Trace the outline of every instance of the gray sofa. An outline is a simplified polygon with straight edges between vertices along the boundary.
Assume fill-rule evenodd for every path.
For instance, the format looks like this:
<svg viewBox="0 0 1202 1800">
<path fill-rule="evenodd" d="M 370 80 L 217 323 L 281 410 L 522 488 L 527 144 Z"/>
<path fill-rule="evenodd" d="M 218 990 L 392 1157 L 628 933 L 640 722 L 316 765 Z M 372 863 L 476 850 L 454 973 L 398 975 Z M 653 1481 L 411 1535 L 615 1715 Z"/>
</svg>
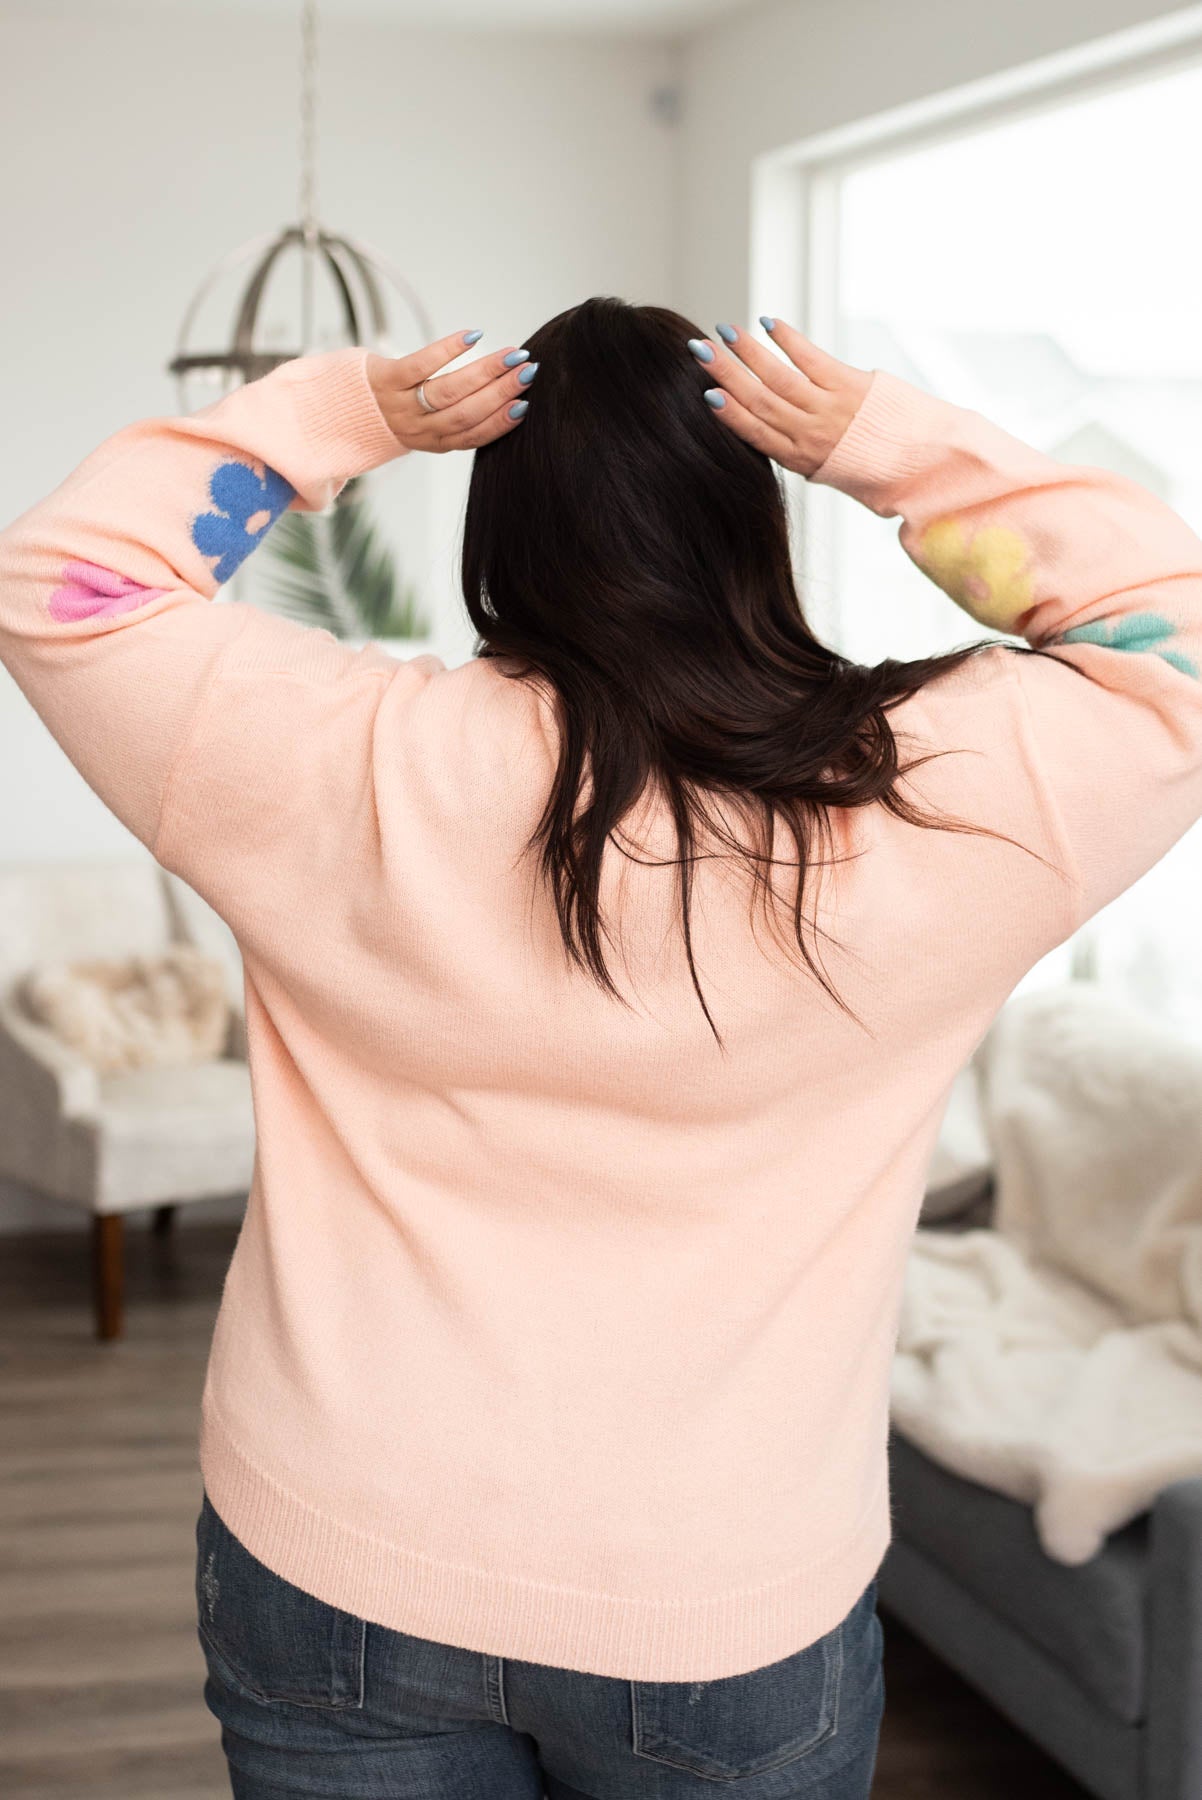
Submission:
<svg viewBox="0 0 1202 1800">
<path fill-rule="evenodd" d="M 1202 1800 L 1202 1480 L 1180 1482 L 1162 1492 L 1151 1512 L 1113 1535 L 1091 1562 L 1073 1568 L 1048 1559 L 1039 1544 L 1028 1507 L 944 1470 L 895 1432 L 890 1447 L 894 1539 L 878 1577 L 881 1610 L 901 1621 L 1101 1800 Z"/>
</svg>

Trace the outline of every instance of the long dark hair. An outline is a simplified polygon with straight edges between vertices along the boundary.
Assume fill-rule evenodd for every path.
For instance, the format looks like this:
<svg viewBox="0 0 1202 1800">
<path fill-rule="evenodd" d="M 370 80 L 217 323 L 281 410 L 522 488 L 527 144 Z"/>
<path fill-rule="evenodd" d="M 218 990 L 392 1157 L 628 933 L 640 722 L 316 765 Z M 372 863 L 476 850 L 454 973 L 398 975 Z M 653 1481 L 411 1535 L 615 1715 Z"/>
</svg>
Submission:
<svg viewBox="0 0 1202 1800">
<path fill-rule="evenodd" d="M 720 1044 L 693 958 L 689 898 L 700 843 L 711 840 L 748 867 L 769 918 L 775 911 L 774 866 L 793 867 L 791 944 L 833 998 L 840 1002 L 804 932 L 803 893 L 817 845 L 830 845 L 828 808 L 879 804 L 911 824 L 973 830 L 961 821 L 933 819 L 898 791 L 899 779 L 924 758 L 902 765 L 888 710 L 983 647 L 980 643 L 927 659 L 859 666 L 822 644 L 806 623 L 793 576 L 783 485 L 772 461 L 726 428 L 702 401 L 707 375 L 686 344 L 703 333 L 672 310 L 595 297 L 553 318 L 526 341 L 540 369 L 525 422 L 475 455 L 464 526 L 461 584 L 481 656 L 517 658 L 516 676 L 541 678 L 554 698 L 560 728 L 557 770 L 542 818 L 529 843 L 551 885 L 567 955 L 617 998 L 604 947 L 613 940 L 598 903 L 603 855 L 611 840 L 627 854 L 620 823 L 650 785 L 662 794 L 675 827 L 681 924 L 693 989 Z M 732 833 L 708 801 L 732 801 L 747 829 Z M 791 835 L 794 857 L 774 855 L 781 825 Z"/>
</svg>

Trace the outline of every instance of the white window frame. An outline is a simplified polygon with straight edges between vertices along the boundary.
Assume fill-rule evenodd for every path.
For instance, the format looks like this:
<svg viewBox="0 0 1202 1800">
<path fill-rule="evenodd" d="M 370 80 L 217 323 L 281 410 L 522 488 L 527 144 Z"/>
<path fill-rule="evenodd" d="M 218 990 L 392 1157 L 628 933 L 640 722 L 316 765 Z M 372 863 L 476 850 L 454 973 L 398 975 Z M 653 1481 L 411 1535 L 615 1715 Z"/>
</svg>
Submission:
<svg viewBox="0 0 1202 1800">
<path fill-rule="evenodd" d="M 888 155 L 953 140 L 968 130 L 1036 114 L 1202 64 L 1202 4 L 805 139 L 756 158 L 752 166 L 749 317 L 777 311 L 820 345 L 833 343 L 838 310 L 839 195 L 843 177 Z M 799 550 L 799 580 L 808 618 L 820 638 L 837 638 L 840 623 L 832 491 L 790 475 L 786 481 Z"/>
</svg>

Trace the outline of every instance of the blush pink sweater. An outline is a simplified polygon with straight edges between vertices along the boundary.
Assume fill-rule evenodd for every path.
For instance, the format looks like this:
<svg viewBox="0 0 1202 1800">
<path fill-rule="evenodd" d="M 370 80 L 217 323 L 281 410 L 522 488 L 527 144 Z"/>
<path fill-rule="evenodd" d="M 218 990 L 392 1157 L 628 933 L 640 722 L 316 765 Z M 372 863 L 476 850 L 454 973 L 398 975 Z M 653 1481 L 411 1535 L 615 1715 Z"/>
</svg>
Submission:
<svg viewBox="0 0 1202 1800">
<path fill-rule="evenodd" d="M 295 361 L 192 418 L 145 421 L 117 434 L 0 538 L 0 654 L 86 780 L 150 850 L 228 920 L 242 950 L 257 1143 L 253 1187 L 222 1297 L 203 1400 L 200 1464 L 215 1507 L 269 1568 L 328 1602 L 389 1627 L 471 1649 L 630 1679 L 704 1680 L 752 1670 L 801 1648 L 837 1623 L 875 1572 L 890 1537 L 886 1452 L 888 1382 L 905 1260 L 948 1087 L 1021 974 L 1158 858 L 1202 811 L 1202 542 L 1165 504 L 1116 474 L 1054 462 L 985 420 L 878 370 L 857 416 L 816 477 L 901 523 L 902 547 L 972 613 L 1046 652 L 996 643 L 892 712 L 907 754 L 940 750 L 908 779 L 916 798 L 1001 835 L 916 830 L 877 807 L 835 815 L 836 854 L 814 891 L 827 968 L 853 1019 L 749 925 L 747 888 L 718 860 L 698 865 L 695 954 L 727 1053 L 718 1050 L 691 989 L 675 919 L 674 873 L 615 856 L 602 896 L 623 930 L 626 1009 L 566 965 L 550 900 L 521 849 L 541 811 L 554 763 L 554 716 L 533 689 L 480 658 L 450 670 L 428 655 L 405 662 L 213 595 L 286 505 L 310 510 L 397 451 L 354 349 Z M 653 856 L 673 848 L 664 820 L 642 807 L 635 822 Z"/>
</svg>

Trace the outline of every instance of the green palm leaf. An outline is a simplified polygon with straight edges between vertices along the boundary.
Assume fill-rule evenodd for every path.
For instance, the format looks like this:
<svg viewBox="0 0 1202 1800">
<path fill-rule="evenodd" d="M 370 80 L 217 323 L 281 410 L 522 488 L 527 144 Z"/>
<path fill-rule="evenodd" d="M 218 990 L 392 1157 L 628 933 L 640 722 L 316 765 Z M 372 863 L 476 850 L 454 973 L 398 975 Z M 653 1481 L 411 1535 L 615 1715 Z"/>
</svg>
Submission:
<svg viewBox="0 0 1202 1800">
<path fill-rule="evenodd" d="M 336 506 L 326 513 L 285 512 L 265 540 L 263 560 L 274 610 L 305 624 L 323 627 L 339 637 L 410 638 L 425 636 L 429 628 L 411 583 L 403 582 L 390 547 L 383 540 L 364 500 L 349 485 Z"/>
</svg>

